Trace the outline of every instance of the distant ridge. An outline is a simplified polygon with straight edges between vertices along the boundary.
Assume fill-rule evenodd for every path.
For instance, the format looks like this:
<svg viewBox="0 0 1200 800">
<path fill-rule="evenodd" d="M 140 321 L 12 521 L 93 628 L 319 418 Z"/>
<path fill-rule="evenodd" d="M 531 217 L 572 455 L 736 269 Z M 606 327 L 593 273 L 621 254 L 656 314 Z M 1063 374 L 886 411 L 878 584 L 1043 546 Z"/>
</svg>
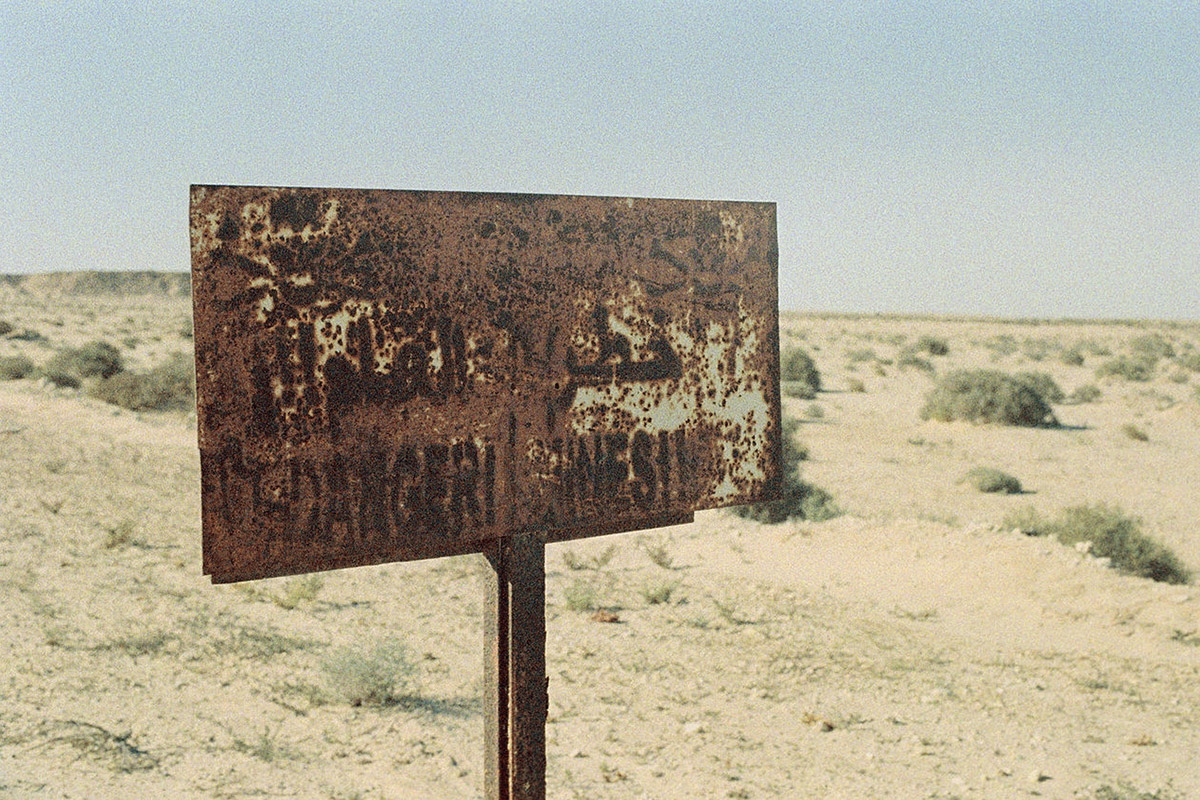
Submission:
<svg viewBox="0 0 1200 800">
<path fill-rule="evenodd" d="M 73 295 L 78 296 L 111 295 L 158 295 L 176 297 L 191 295 L 191 275 L 185 272 L 129 271 L 79 271 L 75 272 L 59 272 L 13 275 L 0 275 L 0 283 L 32 295 L 49 296 Z"/>
</svg>

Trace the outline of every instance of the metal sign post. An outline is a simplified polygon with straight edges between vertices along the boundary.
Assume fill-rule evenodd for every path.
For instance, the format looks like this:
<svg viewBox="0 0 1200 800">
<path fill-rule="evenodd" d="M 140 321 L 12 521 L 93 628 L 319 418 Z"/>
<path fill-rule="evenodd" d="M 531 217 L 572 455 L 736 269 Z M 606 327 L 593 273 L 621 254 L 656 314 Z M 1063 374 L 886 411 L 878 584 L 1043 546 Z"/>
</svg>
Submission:
<svg viewBox="0 0 1200 800">
<path fill-rule="evenodd" d="M 545 543 L 687 522 L 696 510 L 777 498 L 781 447 L 775 206 L 763 203 L 341 189 L 193 186 L 190 198 L 204 567 L 215 583 L 468 553 L 484 553 L 491 567 L 488 600 L 488 798 L 544 798 L 547 689 L 545 673 L 544 551 Z"/>
<path fill-rule="evenodd" d="M 486 677 L 485 786 L 487 800 L 542 800 L 545 796 L 545 727 L 548 710 L 548 682 L 545 658 L 545 602 L 544 543 L 537 535 L 524 534 L 493 543 L 484 553 L 489 564 L 485 626 Z"/>
</svg>

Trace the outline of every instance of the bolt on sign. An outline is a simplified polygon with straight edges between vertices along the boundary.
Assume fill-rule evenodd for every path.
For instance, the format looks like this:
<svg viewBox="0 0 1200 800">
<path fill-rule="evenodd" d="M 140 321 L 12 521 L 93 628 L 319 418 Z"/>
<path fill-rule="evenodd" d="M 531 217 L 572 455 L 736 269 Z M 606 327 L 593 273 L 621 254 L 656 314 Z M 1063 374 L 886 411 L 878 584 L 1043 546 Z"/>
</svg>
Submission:
<svg viewBox="0 0 1200 800">
<path fill-rule="evenodd" d="M 205 573 L 220 582 L 479 551 L 485 542 L 534 531 L 551 541 L 688 521 L 695 510 L 774 498 L 779 490 L 780 433 L 775 205 L 763 203 L 412 191 L 196 186 L 191 189 L 191 238 Z"/>
</svg>

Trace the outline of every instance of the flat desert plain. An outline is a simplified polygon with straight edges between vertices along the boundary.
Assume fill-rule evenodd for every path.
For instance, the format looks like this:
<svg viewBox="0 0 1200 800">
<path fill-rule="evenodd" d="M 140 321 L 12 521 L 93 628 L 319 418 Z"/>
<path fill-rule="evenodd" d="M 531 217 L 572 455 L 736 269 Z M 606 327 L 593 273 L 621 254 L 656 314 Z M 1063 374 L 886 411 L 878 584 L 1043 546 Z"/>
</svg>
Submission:
<svg viewBox="0 0 1200 800">
<path fill-rule="evenodd" d="M 1200 569 L 1200 324 L 1028 321 L 785 314 L 781 347 L 806 349 L 820 370 L 824 389 L 813 398 L 784 400 L 808 454 L 802 478 L 827 490 L 844 513 L 830 520 L 761 525 L 722 511 L 700 513 L 695 524 L 550 546 L 547 553 L 548 796 L 555 798 L 1200 798 L 1200 587 L 1125 576 L 1081 548 L 1013 530 L 1004 520 L 1032 505 L 1048 516 L 1084 503 L 1118 507 L 1194 569 Z M 215 587 L 201 574 L 196 418 L 187 412 L 131 412 L 29 377 L 0 382 L 0 796 L 19 798 L 470 798 L 482 796 L 482 562 L 478 555 Z M 128 370 L 144 370 L 190 348 L 190 300 L 180 281 L 108 281 L 59 275 L 0 283 L 0 317 L 13 327 L 0 341 L 0 357 L 23 354 L 40 366 L 58 350 L 101 339 L 120 347 Z M 937 377 L 960 367 L 1048 373 L 1067 395 L 1094 385 L 1098 398 L 1055 405 L 1059 428 L 1022 428 L 922 420 L 920 410 Z M 1150 343 L 1171 345 L 1145 381 L 1097 374 L 1097 369 Z M 999 469 L 1021 480 L 1021 494 L 984 494 L 960 479 L 978 465 Z"/>
</svg>

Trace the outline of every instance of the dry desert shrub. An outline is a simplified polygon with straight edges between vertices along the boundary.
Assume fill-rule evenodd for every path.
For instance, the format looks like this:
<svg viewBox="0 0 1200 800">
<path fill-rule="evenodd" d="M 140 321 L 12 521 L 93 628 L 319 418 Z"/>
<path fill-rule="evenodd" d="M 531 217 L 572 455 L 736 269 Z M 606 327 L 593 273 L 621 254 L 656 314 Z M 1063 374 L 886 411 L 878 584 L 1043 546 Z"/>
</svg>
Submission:
<svg viewBox="0 0 1200 800">
<path fill-rule="evenodd" d="M 1058 424 L 1047 401 L 1040 395 L 1035 387 L 1020 379 L 994 370 L 958 370 L 941 377 L 926 398 L 926 402 L 920 413 L 922 418 L 946 422 L 958 420 L 1030 427 L 1052 427 Z"/>
<path fill-rule="evenodd" d="M 1175 362 L 1180 368 L 1194 372 L 1200 373 L 1200 352 L 1192 352 L 1178 357 Z"/>
<path fill-rule="evenodd" d="M 780 372 L 781 380 L 784 384 L 783 392 L 786 396 L 807 399 L 815 397 L 816 393 L 821 390 L 821 380 L 819 372 L 812 358 L 804 349 L 794 348 L 785 352 L 781 359 Z"/>
<path fill-rule="evenodd" d="M 975 467 L 966 473 L 962 480 L 977 490 L 984 493 L 1019 494 L 1023 490 L 1020 481 L 1015 477 L 1000 470 L 988 467 Z"/>
<path fill-rule="evenodd" d="M 1060 355 L 1060 361 L 1067 366 L 1082 366 L 1085 361 L 1085 357 L 1080 347 L 1076 345 L 1062 351 Z"/>
<path fill-rule="evenodd" d="M 34 364 L 29 358 L 23 355 L 0 357 L 0 380 L 17 380 L 28 377 L 35 372 Z"/>
<path fill-rule="evenodd" d="M 324 577 L 314 574 L 310 574 L 291 579 L 284 585 L 282 593 L 271 596 L 272 601 L 278 606 L 286 610 L 293 610 L 306 602 L 314 602 L 324 585 Z"/>
<path fill-rule="evenodd" d="M 1136 356 L 1148 358 L 1155 360 L 1166 358 L 1174 358 L 1175 350 L 1172 344 L 1160 334 L 1153 333 L 1134 338 L 1129 344 L 1129 348 Z"/>
<path fill-rule="evenodd" d="M 578 555 L 574 550 L 568 549 L 563 552 L 562 557 L 565 566 L 574 571 L 587 570 L 593 570 L 598 571 L 606 567 L 618 551 L 615 545 L 610 545 L 597 555 L 585 558 Z"/>
<path fill-rule="evenodd" d="M 599 593 L 593 582 L 577 579 L 564 589 L 564 599 L 568 609 L 578 612 L 595 611 L 599 606 Z"/>
<path fill-rule="evenodd" d="M 1127 423 L 1120 428 L 1124 434 L 1130 439 L 1136 441 L 1145 442 L 1149 441 L 1149 436 L 1143 429 L 1132 423 Z"/>
<path fill-rule="evenodd" d="M 912 368 L 926 373 L 933 374 L 936 370 L 933 364 L 929 360 L 918 355 L 914 351 L 906 350 L 899 355 L 896 364 L 900 369 L 907 369 Z"/>
<path fill-rule="evenodd" d="M 915 352 L 924 352 L 931 356 L 943 356 L 949 354 L 949 347 L 946 341 L 942 338 L 928 335 L 921 335 L 912 348 Z"/>
<path fill-rule="evenodd" d="M 1018 511 L 1004 518 L 1004 527 L 1020 529 L 1028 535 L 1054 537 L 1063 544 L 1084 546 L 1093 556 L 1110 559 L 1111 566 L 1124 573 L 1171 584 L 1185 584 L 1191 581 L 1191 573 L 1174 552 L 1142 531 L 1140 520 L 1125 514 L 1118 508 L 1102 504 L 1068 507 L 1056 519 L 1050 520 L 1043 517 L 1033 508 Z"/>
<path fill-rule="evenodd" d="M 352 706 L 375 705 L 380 706 L 397 702 L 412 693 L 415 668 L 409 649 L 404 643 L 394 639 L 388 639 L 378 643 L 369 651 L 345 648 L 337 650 L 322 661 L 322 669 L 330 690 L 333 694 Z"/>
<path fill-rule="evenodd" d="M 96 340 L 77 348 L 69 348 L 61 351 L 53 356 L 45 367 L 44 373 L 60 373 L 73 376 L 78 379 L 93 378 L 109 378 L 123 371 L 124 365 L 120 350 L 108 342 Z"/>
<path fill-rule="evenodd" d="M 1068 399 L 1072 402 L 1077 403 L 1089 403 L 1098 401 L 1102 395 L 1101 391 L 1095 384 L 1085 384 L 1076 388 L 1071 394 Z"/>
<path fill-rule="evenodd" d="M 679 586 L 679 582 L 677 581 L 659 579 L 654 581 L 649 582 L 641 587 L 640 593 L 644 601 L 649 605 L 655 605 L 668 603 L 672 595 Z"/>
<path fill-rule="evenodd" d="M 166 362 L 157 366 L 145 373 L 123 372 L 104 378 L 90 388 L 89 394 L 99 400 L 133 411 L 188 409 L 195 403 L 194 374 L 194 362 L 188 354 L 177 354 Z"/>
<path fill-rule="evenodd" d="M 1037 392 L 1045 402 L 1051 405 L 1061 403 L 1066 399 L 1066 395 L 1054 379 L 1048 373 L 1042 372 L 1026 371 L 1018 373 L 1014 376 L 1017 380 L 1027 384 Z"/>
<path fill-rule="evenodd" d="M 1111 377 L 1138 382 L 1149 382 L 1154 376 L 1157 359 L 1146 356 L 1131 356 L 1121 355 L 1103 363 L 1097 369 L 1095 374 L 1098 379 Z"/>
<path fill-rule="evenodd" d="M 1126 784 L 1120 784 L 1117 786 L 1105 785 L 1098 788 L 1093 795 L 1094 800 L 1180 800 L 1181 796 L 1172 791 L 1165 789 L 1160 789 L 1153 792 L 1144 792 Z"/>
<path fill-rule="evenodd" d="M 0 336 L 6 336 L 14 330 L 14 326 L 6 320 L 0 319 Z"/>
</svg>

